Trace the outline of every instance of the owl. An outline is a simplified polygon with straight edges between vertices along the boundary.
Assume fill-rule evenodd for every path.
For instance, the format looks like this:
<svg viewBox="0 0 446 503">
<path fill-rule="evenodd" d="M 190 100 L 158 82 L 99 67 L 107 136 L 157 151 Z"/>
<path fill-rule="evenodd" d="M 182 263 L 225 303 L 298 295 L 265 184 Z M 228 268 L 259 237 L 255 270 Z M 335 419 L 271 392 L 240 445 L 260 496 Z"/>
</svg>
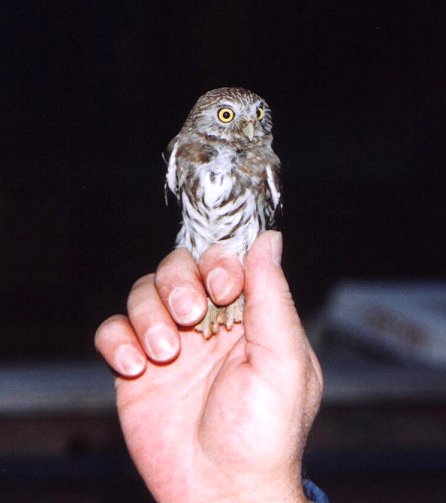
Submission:
<svg viewBox="0 0 446 503">
<path fill-rule="evenodd" d="M 167 188 L 171 190 L 179 202 L 182 212 L 182 224 L 176 239 L 176 246 L 188 249 L 196 261 L 209 246 L 216 243 L 224 246 L 228 252 L 236 254 L 243 260 L 260 231 L 272 227 L 278 208 L 282 205 L 278 177 L 281 162 L 272 149 L 272 122 L 270 109 L 265 100 L 251 91 L 240 88 L 225 87 L 212 90 L 201 96 L 191 110 L 181 130 L 169 143 L 166 155 L 167 171 L 165 189 L 167 203 Z M 229 331 L 234 324 L 243 320 L 243 295 L 232 304 L 224 307 L 215 306 L 209 298 L 207 315 L 196 328 L 207 338 L 218 331 L 219 325 L 225 325 Z"/>
</svg>

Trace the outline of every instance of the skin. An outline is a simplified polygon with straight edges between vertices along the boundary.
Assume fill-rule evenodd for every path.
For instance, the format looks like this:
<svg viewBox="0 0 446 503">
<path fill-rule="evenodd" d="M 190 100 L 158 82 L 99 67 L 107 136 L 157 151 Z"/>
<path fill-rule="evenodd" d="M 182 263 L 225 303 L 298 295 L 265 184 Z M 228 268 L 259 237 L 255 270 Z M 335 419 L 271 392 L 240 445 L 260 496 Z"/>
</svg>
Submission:
<svg viewBox="0 0 446 503">
<path fill-rule="evenodd" d="M 116 315 L 106 320 L 96 332 L 96 347 L 116 373 L 117 408 L 126 442 L 133 460 L 151 493 L 160 503 L 205 502 L 306 502 L 301 486 L 301 460 L 308 433 L 319 406 L 322 389 L 322 377 L 320 367 L 304 333 L 280 265 L 282 246 L 281 233 L 268 230 L 259 236 L 247 256 L 244 268 L 236 256 L 225 255 L 222 247 L 214 246 L 207 250 L 197 265 L 185 249 L 176 249 L 162 261 L 155 274 L 147 275 L 136 282 L 128 296 L 128 317 Z M 244 321 L 228 332 L 222 327 L 219 334 L 206 341 L 192 328 L 205 314 L 207 292 L 216 304 L 225 305 L 236 299 L 243 289 L 246 303 Z"/>
</svg>

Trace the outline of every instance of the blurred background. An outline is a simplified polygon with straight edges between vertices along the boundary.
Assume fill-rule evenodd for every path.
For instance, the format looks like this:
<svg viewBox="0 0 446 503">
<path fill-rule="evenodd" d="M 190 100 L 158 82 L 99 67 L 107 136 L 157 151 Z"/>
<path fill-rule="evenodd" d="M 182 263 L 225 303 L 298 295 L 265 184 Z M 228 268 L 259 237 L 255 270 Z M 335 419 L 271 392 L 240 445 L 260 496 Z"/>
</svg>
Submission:
<svg viewBox="0 0 446 503">
<path fill-rule="evenodd" d="M 250 88 L 265 98 L 272 108 L 275 127 L 274 149 L 281 159 L 285 211 L 279 225 L 285 236 L 284 266 L 298 306 L 326 372 L 326 396 L 308 448 L 307 474 L 328 492 L 332 501 L 425 501 L 443 493 L 445 472 L 446 360 L 446 302 L 445 175 L 445 5 L 433 2 L 396 1 L 171 2 L 33 1 L 1 2 L 2 138 L 0 177 L 0 305 L 2 404 L 0 424 L 1 501 L 127 501 L 129 491 L 144 502 L 146 495 L 126 456 L 114 414 L 111 380 L 93 350 L 95 327 L 110 314 L 124 311 L 129 286 L 140 276 L 152 270 L 173 245 L 180 218 L 174 203 L 165 208 L 163 189 L 165 169 L 160 153 L 179 129 L 198 96 L 212 88 L 229 85 Z"/>
</svg>

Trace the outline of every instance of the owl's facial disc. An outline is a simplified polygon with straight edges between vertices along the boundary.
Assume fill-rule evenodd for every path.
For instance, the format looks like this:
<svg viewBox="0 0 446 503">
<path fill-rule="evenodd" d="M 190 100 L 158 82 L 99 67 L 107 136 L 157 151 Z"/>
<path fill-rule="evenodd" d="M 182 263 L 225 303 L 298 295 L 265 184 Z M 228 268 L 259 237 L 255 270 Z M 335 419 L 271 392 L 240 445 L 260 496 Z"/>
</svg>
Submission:
<svg viewBox="0 0 446 503">
<path fill-rule="evenodd" d="M 186 124 L 198 133 L 205 135 L 211 135 L 228 141 L 253 142 L 262 141 L 265 136 L 268 142 L 272 128 L 270 110 L 264 100 L 249 91 L 228 89 L 211 91 L 199 99 L 196 105 L 189 115 Z M 214 94 L 218 94 L 218 99 L 209 99 Z"/>
</svg>

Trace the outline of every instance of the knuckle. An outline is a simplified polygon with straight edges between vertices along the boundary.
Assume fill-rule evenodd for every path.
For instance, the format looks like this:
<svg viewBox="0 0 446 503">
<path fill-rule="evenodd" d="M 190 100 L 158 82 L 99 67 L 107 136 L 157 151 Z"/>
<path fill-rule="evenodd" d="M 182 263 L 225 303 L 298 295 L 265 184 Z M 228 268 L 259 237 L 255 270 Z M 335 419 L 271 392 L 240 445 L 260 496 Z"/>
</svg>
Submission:
<svg viewBox="0 0 446 503">
<path fill-rule="evenodd" d="M 195 262 L 176 260 L 165 264 L 161 263 L 155 273 L 154 282 L 155 287 L 160 294 L 162 298 L 167 298 L 173 289 L 185 285 L 191 285 L 195 287 L 197 283 L 201 283 L 201 277 Z"/>
<path fill-rule="evenodd" d="M 127 300 L 127 312 L 133 311 L 137 304 L 141 303 L 141 298 L 147 298 L 151 289 L 151 285 L 153 285 L 154 279 L 154 274 L 149 274 L 142 277 L 135 282 L 130 291 Z"/>
<path fill-rule="evenodd" d="M 139 289 L 140 288 L 145 286 L 149 283 L 153 281 L 154 275 L 155 277 L 154 273 L 150 273 L 150 274 L 145 275 L 135 281 L 131 288 L 130 292 L 132 292 Z"/>
<path fill-rule="evenodd" d="M 100 326 L 97 328 L 94 339 L 95 346 L 98 351 L 100 351 L 104 345 L 110 342 L 115 336 L 120 323 L 127 318 L 121 315 L 113 315 L 102 322 Z"/>
<path fill-rule="evenodd" d="M 141 321 L 142 319 L 146 318 L 148 313 L 147 307 L 143 302 L 139 302 L 129 306 L 129 316 L 130 314 L 132 320 L 137 320 Z"/>
</svg>

